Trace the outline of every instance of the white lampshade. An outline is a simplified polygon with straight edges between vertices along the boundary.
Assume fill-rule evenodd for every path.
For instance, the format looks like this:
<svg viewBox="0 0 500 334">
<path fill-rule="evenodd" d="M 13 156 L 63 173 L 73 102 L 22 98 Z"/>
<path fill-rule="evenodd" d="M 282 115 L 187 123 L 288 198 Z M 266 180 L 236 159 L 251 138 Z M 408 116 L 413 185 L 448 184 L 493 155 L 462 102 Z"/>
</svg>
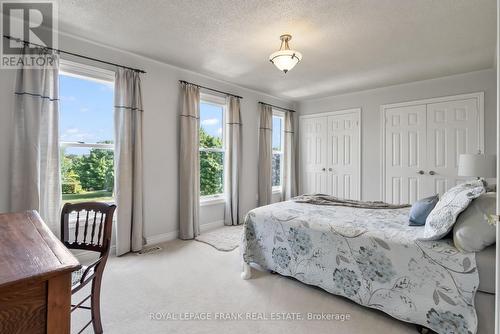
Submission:
<svg viewBox="0 0 500 334">
<path fill-rule="evenodd" d="M 288 34 L 280 36 L 281 41 L 281 45 L 279 50 L 271 54 L 269 58 L 270 62 L 274 64 L 280 71 L 286 73 L 294 67 L 298 63 L 302 60 L 302 54 L 295 50 L 290 49 L 289 44 L 290 39 L 291 40 L 292 36 Z"/>
<path fill-rule="evenodd" d="M 496 155 L 474 154 L 461 154 L 459 157 L 458 176 L 482 177 L 486 178 L 491 177 L 496 177 Z"/>
<path fill-rule="evenodd" d="M 269 58 L 272 63 L 280 70 L 286 73 L 290 70 L 302 59 L 302 55 L 298 52 L 293 50 L 279 50 L 281 51 L 274 52 Z"/>
</svg>

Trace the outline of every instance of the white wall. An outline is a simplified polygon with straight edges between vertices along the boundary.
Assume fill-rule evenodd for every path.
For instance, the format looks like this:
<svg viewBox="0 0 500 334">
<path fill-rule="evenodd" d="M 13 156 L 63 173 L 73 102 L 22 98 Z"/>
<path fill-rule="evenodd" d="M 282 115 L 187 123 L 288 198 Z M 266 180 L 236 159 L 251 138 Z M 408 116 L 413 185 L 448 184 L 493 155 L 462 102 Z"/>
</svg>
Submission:
<svg viewBox="0 0 500 334">
<path fill-rule="evenodd" d="M 485 152 L 491 154 L 496 154 L 496 69 L 490 69 L 434 79 L 340 95 L 317 99 L 301 101 L 298 108 L 301 115 L 355 108 L 362 108 L 362 200 L 380 200 L 381 189 L 380 185 L 381 179 L 380 161 L 381 157 L 380 120 L 380 105 L 428 98 L 483 91 L 485 95 Z"/>
<path fill-rule="evenodd" d="M 258 100 L 290 108 L 292 103 L 271 97 L 271 96 L 212 79 L 198 74 L 129 53 L 61 35 L 59 46 L 62 49 L 138 68 L 144 69 L 147 73 L 142 76 L 144 112 L 143 124 L 144 168 L 145 236 L 149 237 L 161 235 L 178 230 L 178 142 L 179 134 L 178 99 L 179 87 L 178 80 L 185 80 L 242 96 L 241 107 L 243 127 L 242 195 L 241 202 L 243 216 L 249 210 L 256 207 L 257 183 Z M 0 132 L 1 136 L 0 145 L 0 212 L 6 211 L 8 203 L 9 155 L 9 137 L 11 104 L 13 93 L 15 73 L 11 70 L 0 70 Z M 223 205 L 201 207 L 201 224 L 223 220 Z M 87 62 L 86 63 L 110 69 L 114 68 L 97 63 Z M 80 58 L 68 58 L 66 59 L 83 62 Z"/>
<path fill-rule="evenodd" d="M 243 214 L 256 206 L 257 186 L 257 161 L 258 121 L 257 102 L 262 101 L 287 107 L 294 107 L 291 102 L 274 98 L 268 95 L 219 81 L 188 71 L 129 53 L 61 35 L 60 48 L 146 70 L 147 74 L 143 75 L 144 121 L 144 171 L 145 235 L 151 237 L 177 231 L 178 227 L 178 86 L 178 79 L 190 81 L 243 96 L 241 108 L 243 121 L 243 152 L 242 209 Z M 308 114 L 360 107 L 362 112 L 362 198 L 366 200 L 377 200 L 380 196 L 380 138 L 379 107 L 383 104 L 480 91 L 485 91 L 485 111 L 486 153 L 495 153 L 496 149 L 496 71 L 491 69 L 447 77 L 364 91 L 318 99 L 301 101 L 298 107 L 301 114 Z M 9 168 L 10 111 L 12 107 L 15 72 L 11 70 L 0 70 L 0 212 L 7 211 Z M 211 206 L 202 206 L 200 214 L 201 225 L 223 220 L 223 204 Z M 112 68 L 94 63 L 94 65 Z"/>
</svg>

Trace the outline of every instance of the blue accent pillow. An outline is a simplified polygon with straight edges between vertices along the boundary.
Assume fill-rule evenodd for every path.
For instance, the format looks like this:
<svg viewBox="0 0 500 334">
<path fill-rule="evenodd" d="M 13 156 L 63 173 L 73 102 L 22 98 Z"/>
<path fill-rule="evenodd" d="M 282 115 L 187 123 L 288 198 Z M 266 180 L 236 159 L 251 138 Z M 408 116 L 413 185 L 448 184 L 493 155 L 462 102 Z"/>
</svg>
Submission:
<svg viewBox="0 0 500 334">
<path fill-rule="evenodd" d="M 426 219 L 427 217 L 436 205 L 439 199 L 439 195 L 435 195 L 430 197 L 422 199 L 414 203 L 411 208 L 409 218 L 409 226 L 421 226 L 425 225 Z"/>
</svg>

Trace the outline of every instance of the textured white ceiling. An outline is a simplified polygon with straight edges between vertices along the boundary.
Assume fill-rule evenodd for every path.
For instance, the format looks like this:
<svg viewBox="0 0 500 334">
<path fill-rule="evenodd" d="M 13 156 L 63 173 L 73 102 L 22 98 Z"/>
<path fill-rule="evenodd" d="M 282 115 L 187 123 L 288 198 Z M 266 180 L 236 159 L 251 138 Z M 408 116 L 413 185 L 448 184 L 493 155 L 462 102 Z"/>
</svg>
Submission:
<svg viewBox="0 0 500 334">
<path fill-rule="evenodd" d="M 496 0 L 274 0 L 233 1 L 229 0 L 59 0 L 59 27 L 61 31 L 126 50 L 273 95 L 295 100 L 317 97 L 431 78 L 492 67 L 494 63 L 496 31 Z M 279 48 L 279 36 L 284 33 L 292 33 L 291 47 L 303 53 L 303 61 L 285 76 L 268 62 L 268 55 Z"/>
</svg>

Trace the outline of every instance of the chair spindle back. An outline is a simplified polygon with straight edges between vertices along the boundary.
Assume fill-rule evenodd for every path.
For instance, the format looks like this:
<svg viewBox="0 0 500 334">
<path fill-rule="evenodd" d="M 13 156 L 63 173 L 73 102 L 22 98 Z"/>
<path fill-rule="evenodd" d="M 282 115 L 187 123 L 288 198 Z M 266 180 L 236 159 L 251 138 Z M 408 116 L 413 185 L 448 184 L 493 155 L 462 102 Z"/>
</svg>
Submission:
<svg viewBox="0 0 500 334">
<path fill-rule="evenodd" d="M 77 204 L 66 203 L 62 209 L 61 218 L 61 239 L 67 248 L 72 249 L 79 249 L 99 252 L 103 254 L 109 251 L 111 240 L 113 215 L 117 205 L 98 202 L 75 203 Z M 74 233 L 70 232 L 74 227 Z"/>
</svg>

